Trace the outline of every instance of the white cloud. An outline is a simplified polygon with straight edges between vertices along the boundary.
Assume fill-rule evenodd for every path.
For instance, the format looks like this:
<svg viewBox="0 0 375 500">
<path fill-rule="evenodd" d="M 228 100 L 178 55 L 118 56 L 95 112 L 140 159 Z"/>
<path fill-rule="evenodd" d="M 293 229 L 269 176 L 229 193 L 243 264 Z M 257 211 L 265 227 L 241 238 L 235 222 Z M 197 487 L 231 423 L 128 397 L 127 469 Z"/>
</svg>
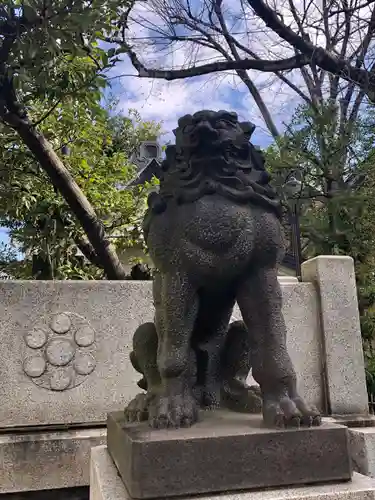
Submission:
<svg viewBox="0 0 375 500">
<path fill-rule="evenodd" d="M 125 76 L 120 79 L 121 86 L 117 93 L 119 100 L 119 107 L 125 114 L 129 108 L 136 109 L 145 120 L 163 121 L 163 129 L 168 133 L 165 139 L 172 140 L 171 132 L 177 125 L 177 119 L 186 113 L 193 113 L 201 109 L 210 109 L 214 110 L 225 109 L 233 110 L 238 113 L 241 120 L 257 121 L 257 125 L 265 126 L 258 117 L 258 111 L 250 100 L 247 89 L 241 89 L 239 78 L 229 74 L 218 74 L 204 77 L 168 82 L 161 80 L 146 79 L 133 76 Z M 125 61 L 115 69 L 118 74 L 132 74 L 130 61 Z"/>
<path fill-rule="evenodd" d="M 119 94 L 120 108 L 125 112 L 130 108 L 135 108 L 141 115 L 143 119 L 162 121 L 164 130 L 169 132 L 167 138 L 172 139 L 170 132 L 176 126 L 178 117 L 202 109 L 229 109 L 238 112 L 241 119 L 253 121 L 258 127 L 254 135 L 255 141 L 263 144 L 270 141 L 270 135 L 265 126 L 264 121 L 248 90 L 241 80 L 231 72 L 209 75 L 204 77 L 173 81 L 169 83 L 162 80 L 141 79 L 134 76 L 121 77 Z M 163 42 L 163 33 L 171 34 L 170 18 L 170 9 L 185 5 L 187 0 L 150 0 L 146 3 L 139 1 L 137 9 L 133 11 L 130 31 L 133 47 L 147 67 L 169 69 L 174 69 L 207 63 L 222 57 L 218 52 L 206 47 L 197 48 L 197 44 L 173 42 L 168 45 Z M 290 48 L 251 14 L 251 10 L 243 7 L 243 3 L 236 0 L 228 0 L 222 4 L 229 27 L 245 48 L 250 48 L 262 57 L 273 59 L 291 56 L 293 53 Z M 295 108 L 301 101 L 295 92 L 275 76 L 263 72 L 250 71 L 249 75 L 256 85 L 277 126 L 281 129 L 283 121 L 289 121 Z M 285 23 L 294 24 L 287 2 L 275 0 L 278 10 L 284 16 Z M 128 60 L 124 60 L 115 70 L 117 74 L 135 75 L 136 72 Z M 286 76 L 301 90 L 305 91 L 305 85 L 300 72 L 296 70 Z M 206 15 L 199 0 L 190 0 L 197 15 L 204 20 Z M 310 3 L 309 21 L 318 17 L 317 12 L 317 4 Z M 323 45 L 325 41 L 316 30 L 311 30 L 312 39 Z M 225 48 L 227 43 L 213 32 L 212 36 Z M 155 14 L 155 6 L 160 9 L 167 8 L 168 12 L 160 15 Z M 301 12 L 302 0 L 295 0 L 295 5 Z"/>
<path fill-rule="evenodd" d="M 119 78 L 117 96 L 119 100 L 119 109 L 126 114 L 128 109 L 136 109 L 144 120 L 162 121 L 164 131 L 168 132 L 164 140 L 174 140 L 171 132 L 177 125 L 178 118 L 187 113 L 193 113 L 201 109 L 210 109 L 214 110 L 225 109 L 237 112 L 241 120 L 249 120 L 256 124 L 257 129 L 254 135 L 254 141 L 263 144 L 268 144 L 271 140 L 270 133 L 266 128 L 263 119 L 248 90 L 242 82 L 236 75 L 228 73 L 221 73 L 201 77 L 169 82 L 162 80 L 139 78 L 135 76 L 126 76 Z M 291 110 L 290 101 L 297 103 L 293 91 L 286 92 L 277 80 L 270 86 L 266 86 L 261 92 L 263 99 L 269 107 L 276 121 L 280 122 L 288 116 Z M 116 68 L 116 74 L 121 75 L 130 75 L 135 73 L 130 63 L 127 59 Z M 290 108 L 287 115 L 283 114 L 285 104 Z M 261 80 L 259 87 L 264 83 L 264 79 Z"/>
<path fill-rule="evenodd" d="M 120 109 L 125 112 L 131 108 L 136 109 L 145 120 L 163 121 L 163 129 L 168 132 L 167 140 L 174 139 L 171 130 L 176 127 L 178 117 L 203 109 L 229 109 L 237 112 L 241 120 L 252 120 L 259 128 L 255 134 L 256 141 L 269 142 L 269 133 L 264 126 L 264 122 L 247 89 L 238 77 L 231 72 L 214 74 L 203 77 L 167 82 L 163 80 L 141 79 L 134 76 L 136 73 L 129 60 L 125 60 L 115 68 L 113 75 L 128 75 L 118 79 L 120 83 L 118 93 Z M 133 20 L 130 24 L 130 31 L 134 49 L 148 67 L 161 68 L 175 68 L 190 67 L 195 64 L 202 64 L 223 58 L 218 52 L 206 47 L 197 48 L 196 44 L 177 43 L 167 46 L 160 44 L 162 37 L 158 38 L 157 31 L 165 29 L 165 21 L 152 10 L 152 1 L 146 4 L 140 2 L 138 9 L 133 12 Z M 260 87 L 265 86 L 261 96 L 269 103 L 275 94 L 271 88 L 263 83 L 271 77 L 258 72 L 254 75 Z M 279 83 L 276 83 L 277 94 L 280 98 Z M 231 9 L 231 15 L 238 16 L 236 12 Z M 272 106 L 277 108 L 278 103 L 273 102 Z"/>
</svg>

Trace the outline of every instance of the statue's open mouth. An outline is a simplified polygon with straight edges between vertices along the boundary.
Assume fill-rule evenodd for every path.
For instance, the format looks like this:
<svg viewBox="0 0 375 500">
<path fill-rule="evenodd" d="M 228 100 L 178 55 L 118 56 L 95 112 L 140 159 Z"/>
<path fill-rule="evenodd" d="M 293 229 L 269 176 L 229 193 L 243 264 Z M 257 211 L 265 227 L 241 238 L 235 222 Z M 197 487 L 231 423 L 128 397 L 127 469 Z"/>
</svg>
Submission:
<svg viewBox="0 0 375 500">
<path fill-rule="evenodd" d="M 217 141 L 214 143 L 207 144 L 205 141 L 201 141 L 198 145 L 190 149 L 190 159 L 194 161 L 203 161 L 207 162 L 207 159 L 216 160 L 221 159 L 227 163 L 231 163 L 234 161 L 244 161 L 249 159 L 249 149 L 246 144 L 236 145 L 229 141 Z"/>
</svg>

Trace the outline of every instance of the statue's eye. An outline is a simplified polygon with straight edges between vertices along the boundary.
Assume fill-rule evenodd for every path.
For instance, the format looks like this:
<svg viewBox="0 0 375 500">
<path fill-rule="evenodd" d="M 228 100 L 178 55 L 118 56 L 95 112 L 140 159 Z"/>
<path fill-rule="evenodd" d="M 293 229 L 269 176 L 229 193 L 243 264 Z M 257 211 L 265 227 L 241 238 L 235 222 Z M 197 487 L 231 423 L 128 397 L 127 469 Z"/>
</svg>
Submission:
<svg viewBox="0 0 375 500">
<path fill-rule="evenodd" d="M 193 124 L 189 124 L 187 125 L 183 128 L 183 132 L 184 134 L 188 134 L 192 133 L 193 129 L 194 131 L 194 126 Z"/>
<path fill-rule="evenodd" d="M 232 128 L 236 125 L 234 123 L 228 120 L 222 119 L 221 119 L 217 121 L 215 125 L 220 128 Z"/>
</svg>

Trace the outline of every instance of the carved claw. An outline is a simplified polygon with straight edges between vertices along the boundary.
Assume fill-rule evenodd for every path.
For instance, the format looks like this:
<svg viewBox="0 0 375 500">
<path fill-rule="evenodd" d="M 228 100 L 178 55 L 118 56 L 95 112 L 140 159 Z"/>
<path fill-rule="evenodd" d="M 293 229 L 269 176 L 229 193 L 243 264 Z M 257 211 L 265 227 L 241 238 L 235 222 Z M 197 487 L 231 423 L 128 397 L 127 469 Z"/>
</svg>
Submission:
<svg viewBox="0 0 375 500">
<path fill-rule="evenodd" d="M 321 416 L 317 408 L 311 405 L 308 406 L 300 396 L 296 396 L 293 400 L 296 406 L 302 415 L 302 425 L 313 426 L 321 426 Z"/>
<path fill-rule="evenodd" d="M 209 391 L 205 390 L 203 395 L 202 402 L 202 408 L 205 410 L 209 410 L 207 411 L 218 409 L 220 406 L 220 391 L 216 390 Z"/>
<path fill-rule="evenodd" d="M 124 412 L 125 416 L 125 420 L 129 423 L 138 422 L 144 421 L 148 419 L 148 413 L 149 399 L 146 394 L 140 393 L 133 398 L 125 409 Z"/>
<path fill-rule="evenodd" d="M 180 395 L 179 393 L 175 395 L 163 396 L 155 396 L 149 406 L 149 424 L 152 428 L 159 429 L 174 428 L 189 427 L 198 421 L 198 413 L 197 404 L 193 395 L 189 394 Z"/>
<path fill-rule="evenodd" d="M 297 428 L 301 426 L 309 427 L 314 426 L 319 426 L 321 423 L 321 418 L 317 409 L 313 407 L 308 407 L 303 400 L 299 396 L 293 399 L 284 396 L 279 398 L 275 397 L 265 398 L 263 402 L 263 416 L 264 422 L 267 426 L 279 428 L 293 427 Z"/>
</svg>

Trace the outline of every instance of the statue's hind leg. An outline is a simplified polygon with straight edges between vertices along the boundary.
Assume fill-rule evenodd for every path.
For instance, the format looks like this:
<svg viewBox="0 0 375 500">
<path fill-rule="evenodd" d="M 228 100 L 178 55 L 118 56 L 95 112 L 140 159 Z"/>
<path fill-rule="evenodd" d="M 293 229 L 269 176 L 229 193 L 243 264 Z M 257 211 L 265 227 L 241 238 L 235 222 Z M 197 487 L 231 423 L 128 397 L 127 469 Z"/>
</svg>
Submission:
<svg viewBox="0 0 375 500">
<path fill-rule="evenodd" d="M 282 312 L 282 293 L 277 277 L 277 267 L 263 267 L 254 269 L 253 273 L 239 287 L 237 299 L 244 321 L 251 332 L 251 362 L 254 377 L 261 387 L 263 407 L 263 417 L 266 425 L 277 426 L 319 425 L 320 417 L 317 410 L 306 405 L 302 398 L 298 395 L 296 385 L 296 375 L 286 347 L 286 328 Z"/>
<path fill-rule="evenodd" d="M 158 340 L 157 364 L 161 379 L 161 389 L 151 400 L 149 408 L 149 422 L 152 427 L 160 428 L 190 426 L 198 420 L 198 406 L 192 391 L 192 380 L 190 374 L 189 365 L 191 350 L 191 338 L 198 310 L 198 298 L 195 288 L 185 274 L 178 272 L 169 274 L 159 274 L 156 278 L 154 284 L 155 322 Z"/>
</svg>

